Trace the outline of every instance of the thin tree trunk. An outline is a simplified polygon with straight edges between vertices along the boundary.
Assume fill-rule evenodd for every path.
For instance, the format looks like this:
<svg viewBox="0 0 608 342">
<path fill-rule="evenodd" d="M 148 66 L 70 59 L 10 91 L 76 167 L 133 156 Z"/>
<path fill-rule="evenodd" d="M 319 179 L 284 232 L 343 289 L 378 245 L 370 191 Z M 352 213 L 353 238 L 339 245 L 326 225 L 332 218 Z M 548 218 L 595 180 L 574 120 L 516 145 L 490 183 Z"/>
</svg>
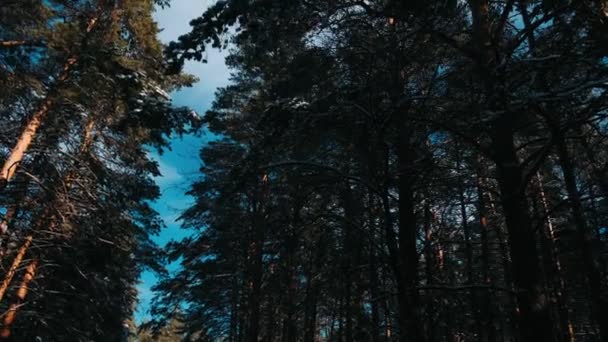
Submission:
<svg viewBox="0 0 608 342">
<path fill-rule="evenodd" d="M 549 208 L 540 171 L 536 175 L 543 216 L 546 221 L 545 225 L 547 238 L 549 246 L 549 254 L 548 258 L 550 262 L 554 283 L 556 283 L 557 290 L 555 294 L 558 310 L 559 319 L 561 327 L 562 337 L 564 341 L 575 342 L 574 335 L 573 326 L 569 318 L 569 312 L 565 297 L 566 297 L 566 287 L 560 260 L 558 247 L 556 241 L 555 230 L 553 225 L 552 218 L 549 213 Z"/>
<path fill-rule="evenodd" d="M 29 264 L 24 275 L 21 283 L 18 290 L 17 295 L 17 300 L 10 307 L 4 318 L 2 330 L 0 332 L 0 340 L 7 340 L 10 338 L 12 327 L 15 321 L 17 316 L 17 312 L 21 306 L 25 303 L 25 300 L 29 291 L 30 282 L 34 279 L 36 272 L 38 264 L 38 259 L 34 258 Z"/>
<path fill-rule="evenodd" d="M 25 45 L 27 44 L 27 41 L 23 40 L 11 40 L 7 41 L 0 41 L 0 47 L 4 48 L 8 48 L 13 47 Z"/>
<path fill-rule="evenodd" d="M 425 238 L 424 252 L 425 264 L 425 276 L 426 284 L 430 285 L 434 283 L 433 276 L 433 270 L 435 263 L 435 256 L 433 252 L 434 246 L 433 240 L 434 238 L 432 228 L 432 213 L 430 207 L 430 200 L 427 195 L 424 204 L 424 225 L 423 223 Z"/>
<path fill-rule="evenodd" d="M 356 285 L 352 275 L 357 259 L 354 244 L 355 234 L 353 234 L 353 225 L 354 215 L 352 195 L 349 183 L 345 183 L 342 197 L 344 212 L 343 239 L 344 257 L 342 268 L 343 268 L 344 294 L 344 309 L 345 329 L 344 334 L 345 342 L 353 342 L 353 287 Z"/>
<path fill-rule="evenodd" d="M 371 302 L 371 338 L 372 342 L 378 342 L 380 338 L 380 322 L 378 298 L 379 296 L 379 282 L 377 270 L 376 252 L 374 242 L 375 242 L 374 235 L 375 228 L 373 210 L 375 203 L 373 199 L 373 194 L 369 193 L 369 208 L 368 212 L 369 216 L 369 229 L 372 236 L 369 245 L 369 276 L 370 278 L 369 287 Z"/>
<path fill-rule="evenodd" d="M 477 184 L 477 210 L 479 219 L 481 243 L 481 259 L 483 284 L 493 286 L 494 282 L 490 272 L 490 259 L 489 240 L 488 236 L 489 230 L 484 193 L 482 187 L 482 178 L 480 165 L 478 165 Z M 483 342 L 496 341 L 496 332 L 493 325 L 493 315 L 491 304 L 492 295 L 489 289 L 485 289 L 483 293 L 483 298 L 481 301 L 480 311 L 481 325 L 479 340 Z"/>
<path fill-rule="evenodd" d="M 382 203 L 386 244 L 388 249 L 390 266 L 393 272 L 397 286 L 397 290 L 401 292 L 402 275 L 403 273 L 399 258 L 399 249 L 397 245 L 397 237 L 393 222 L 393 215 L 391 212 L 391 207 L 389 195 L 390 173 L 389 174 L 390 160 L 390 152 L 388 144 L 384 144 L 384 149 L 382 195 Z M 386 327 L 386 333 L 387 337 L 391 337 L 394 331 L 393 328 L 394 324 L 391 318 L 391 314 L 388 304 L 385 311 Z M 402 317 L 401 310 L 405 311 L 407 303 L 401 303 L 401 294 L 398 298 L 397 310 L 400 317 Z M 402 337 L 406 340 L 406 335 Z M 405 306 L 402 309 L 401 305 Z"/>
<path fill-rule="evenodd" d="M 494 230 L 499 247 L 500 258 L 504 279 L 503 278 L 505 287 L 511 289 L 514 294 L 515 289 L 512 272 L 512 265 L 507 238 L 505 237 L 504 226 L 495 222 L 496 225 Z M 499 335 L 503 341 L 507 326 L 511 329 L 509 331 L 511 335 L 515 327 L 513 323 L 517 322 L 517 297 L 508 295 L 508 304 L 511 309 L 512 317 L 515 322 L 511 321 L 511 324 L 507 325 L 504 319 L 499 321 L 501 334 Z M 493 221 L 498 222 L 499 213 L 497 212 L 494 198 L 490 190 L 486 194 L 488 197 L 489 211 L 488 216 L 481 216 L 485 218 L 482 223 L 486 228 L 486 232 L 489 232 L 488 223 L 491 217 Z M 485 214 L 485 199 L 483 189 L 483 184 L 484 178 L 480 177 L 478 187 L 480 194 L 480 201 L 481 209 Z M 489 276 L 490 280 L 495 283 L 498 282 L 498 278 Z M 481 175 L 481 162 L 478 166 L 478 174 Z M 488 263 L 490 255 L 488 249 Z M 489 179 L 485 178 L 486 185 Z"/>
<path fill-rule="evenodd" d="M 474 284 L 474 276 L 473 249 L 470 227 L 468 223 L 468 216 L 466 204 L 465 185 L 465 180 L 462 176 L 459 181 L 459 190 L 460 210 L 463 232 L 464 232 L 465 246 L 466 270 L 467 284 L 472 285 Z M 477 331 L 478 340 L 482 342 L 482 336 L 483 326 L 481 313 L 477 301 L 475 290 L 471 289 L 469 292 L 469 297 L 472 313 L 474 318 Z M 460 172 L 464 172 L 461 169 L 460 160 L 458 160 L 457 168 Z"/>
<path fill-rule="evenodd" d="M 304 329 L 304 342 L 315 342 L 316 327 L 317 305 L 317 291 L 316 286 L 312 272 L 309 274 L 305 297 L 305 306 Z"/>
<path fill-rule="evenodd" d="M 398 302 L 399 306 L 399 314 L 400 342 L 413 341 L 422 342 L 426 340 L 421 329 L 422 325 L 418 312 L 420 303 L 418 289 L 418 272 L 417 231 L 413 189 L 412 164 L 415 160 L 415 153 L 410 144 L 410 135 L 405 128 L 401 128 L 401 140 L 398 144 L 397 150 L 399 169 L 398 181 L 399 197 L 399 231 L 398 235 L 399 247 L 399 261 L 402 271 L 401 276 L 398 282 L 399 288 Z"/>
<path fill-rule="evenodd" d="M 264 203 L 266 203 L 268 192 L 268 176 L 264 174 L 261 178 L 261 184 L 253 204 L 252 233 L 252 240 L 249 246 L 250 259 L 249 270 L 249 294 L 248 307 L 249 311 L 247 335 L 247 341 L 252 342 L 258 342 L 260 322 L 261 288 L 263 268 L 264 217 Z"/>
<path fill-rule="evenodd" d="M 564 176 L 564 180 L 577 232 L 578 246 L 579 251 L 583 260 L 583 266 L 590 291 L 591 307 L 593 318 L 598 326 L 600 331 L 601 340 L 608 340 L 608 299 L 602 295 L 602 276 L 595 259 L 593 251 L 593 237 L 588 227 L 585 216 L 580 194 L 577 187 L 577 183 L 574 166 L 571 160 L 565 140 L 564 135 L 556 124 L 552 124 L 552 129 L 561 168 Z"/>
<path fill-rule="evenodd" d="M 276 333 L 275 328 L 275 321 L 274 298 L 271 294 L 267 299 L 266 308 L 266 321 L 265 336 L 264 341 L 268 342 L 272 342 Z"/>
<path fill-rule="evenodd" d="M 369 291 L 371 315 L 371 329 L 370 333 L 372 342 L 378 342 L 380 338 L 380 324 L 379 305 L 378 301 L 379 293 L 378 264 L 376 252 L 376 217 L 377 203 L 375 198 L 376 194 L 368 186 L 367 199 L 367 220 L 369 236 L 368 242 L 369 254 Z M 372 184 L 376 183 L 378 178 L 377 152 L 379 148 L 375 142 L 375 139 L 370 139 L 370 130 L 366 130 L 362 145 L 364 149 L 364 157 L 367 165 L 366 176 L 369 183 Z"/>
<path fill-rule="evenodd" d="M 231 297 L 230 327 L 229 342 L 237 342 L 238 317 L 239 285 L 238 276 L 233 274 L 233 281 Z"/>
<path fill-rule="evenodd" d="M 4 41 L 0 41 L 0 48 L 14 48 L 22 46 L 43 46 L 43 44 L 41 40 L 8 40 Z"/>
<path fill-rule="evenodd" d="M 295 342 L 297 338 L 296 331 L 296 301 L 297 283 L 292 252 L 296 249 L 288 247 L 287 256 L 288 261 L 286 279 L 287 290 L 285 302 L 285 308 L 286 316 L 283 323 L 283 342 Z"/>
<path fill-rule="evenodd" d="M 260 305 L 262 270 L 262 251 L 261 240 L 255 239 L 257 240 L 251 244 L 252 255 L 252 264 L 250 268 L 250 291 L 248 304 L 249 310 L 247 338 L 249 342 L 258 342 L 260 319 Z"/>
<path fill-rule="evenodd" d="M 246 320 L 246 315 L 249 313 L 246 311 L 247 305 L 247 301 L 245 297 L 247 297 L 245 295 L 241 295 L 241 299 L 240 308 L 244 308 L 238 311 L 238 328 L 237 341 L 240 342 L 245 341 L 245 339 L 247 331 Z"/>
<path fill-rule="evenodd" d="M 311 253 L 310 268 L 307 277 L 307 283 L 305 295 L 304 333 L 304 342 L 314 342 L 315 340 L 317 320 L 317 311 L 319 292 L 316 276 L 318 271 L 321 267 L 323 261 L 321 252 L 323 249 L 319 247 L 318 250 Z M 317 246 L 322 243 L 322 238 L 319 239 Z"/>
<path fill-rule="evenodd" d="M 33 235 L 28 235 L 25 240 L 23 244 L 19 249 L 15 258 L 3 280 L 0 286 L 0 302 L 1 302 L 6 292 L 9 287 L 11 282 L 19 267 L 28 249 L 31 244 L 33 239 Z"/>
<path fill-rule="evenodd" d="M 527 342 L 541 341 L 548 336 L 552 335 L 552 326 L 546 295 L 542 290 L 542 281 L 540 277 L 540 259 L 536 247 L 535 233 L 531 223 L 528 203 L 524 191 L 523 176 L 519 161 L 515 153 L 513 134 L 509 128 L 511 123 L 509 118 L 504 118 L 498 126 L 493 138 L 493 148 L 496 154 L 496 161 L 502 206 L 509 235 L 509 243 L 512 266 L 513 279 L 517 295 L 519 325 L 522 341 Z"/>
<path fill-rule="evenodd" d="M 435 284 L 434 275 L 434 269 L 437 264 L 436 255 L 434 252 L 435 246 L 433 240 L 434 240 L 433 229 L 433 220 L 430 199 L 427 193 L 424 201 L 423 224 L 425 241 L 423 252 L 425 261 L 424 270 L 426 286 Z M 436 326 L 436 321 L 434 318 L 436 311 L 432 309 L 434 306 L 435 296 L 433 296 L 431 291 L 429 291 L 424 298 L 426 307 L 425 316 L 425 323 L 424 330 L 430 342 L 435 340 L 436 329 L 430 328 Z"/>
</svg>

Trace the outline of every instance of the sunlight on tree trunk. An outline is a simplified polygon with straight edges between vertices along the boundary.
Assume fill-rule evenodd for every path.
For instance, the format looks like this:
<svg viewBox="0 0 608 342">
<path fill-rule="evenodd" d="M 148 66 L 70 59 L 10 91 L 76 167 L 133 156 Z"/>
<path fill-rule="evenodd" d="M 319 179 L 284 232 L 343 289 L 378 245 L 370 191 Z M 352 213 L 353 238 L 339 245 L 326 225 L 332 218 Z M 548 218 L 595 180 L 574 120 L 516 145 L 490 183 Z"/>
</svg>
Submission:
<svg viewBox="0 0 608 342">
<path fill-rule="evenodd" d="M 3 325 L 0 334 L 0 339 L 6 339 L 10 338 L 12 326 L 15 321 L 18 311 L 22 305 L 24 305 L 26 297 L 29 291 L 30 282 L 34 279 L 37 269 L 38 263 L 38 259 L 33 259 L 28 265 L 26 269 L 21 283 L 17 292 L 16 299 L 15 303 L 11 304 L 11 305 L 3 320 Z"/>
</svg>

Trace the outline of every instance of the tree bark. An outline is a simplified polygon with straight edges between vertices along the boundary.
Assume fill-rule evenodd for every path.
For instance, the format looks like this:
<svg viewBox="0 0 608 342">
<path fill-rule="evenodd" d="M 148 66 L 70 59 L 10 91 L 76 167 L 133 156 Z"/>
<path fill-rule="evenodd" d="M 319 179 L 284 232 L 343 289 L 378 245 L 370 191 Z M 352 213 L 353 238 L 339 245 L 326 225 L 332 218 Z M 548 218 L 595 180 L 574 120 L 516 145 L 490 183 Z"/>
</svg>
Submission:
<svg viewBox="0 0 608 342">
<path fill-rule="evenodd" d="M 232 342 L 237 342 L 238 316 L 239 308 L 238 310 L 239 304 L 238 306 L 239 298 L 239 283 L 237 275 L 233 275 L 231 298 L 230 326 L 230 330 L 229 341 Z"/>
<path fill-rule="evenodd" d="M 375 202 L 373 199 L 373 195 L 370 191 L 369 196 L 369 205 L 368 212 L 369 216 L 368 218 L 369 230 L 372 235 L 369 244 L 369 276 L 370 278 L 369 287 L 371 302 L 371 338 L 372 342 L 378 342 L 380 339 L 380 322 L 378 298 L 379 296 L 379 282 L 377 270 L 377 260 L 374 241 L 375 243 L 374 234 L 375 228 L 373 211 L 375 207 Z"/>
<path fill-rule="evenodd" d="M 42 41 L 40 40 L 8 40 L 4 41 L 0 41 L 0 48 L 14 48 L 22 46 L 27 46 L 32 47 L 36 46 L 40 47 L 44 46 Z"/>
<path fill-rule="evenodd" d="M 540 259 L 537 251 L 535 233 L 531 223 L 528 201 L 526 197 L 523 173 L 518 159 L 516 155 L 510 118 L 504 117 L 496 123 L 492 144 L 495 155 L 498 182 L 501 194 L 501 201 L 508 233 L 508 237 L 512 266 L 513 281 L 517 295 L 519 325 L 522 341 L 526 342 L 541 341 L 548 336 L 552 336 L 552 324 L 546 296 L 543 292 L 542 280 L 540 276 Z"/>
<path fill-rule="evenodd" d="M 29 291 L 30 282 L 34 279 L 38 265 L 38 259 L 34 258 L 29 264 L 24 275 L 21 283 L 18 290 L 16 302 L 11 305 L 7 313 L 4 318 L 2 330 L 0 332 L 0 340 L 7 340 L 10 338 L 12 327 L 15 321 L 17 316 L 17 312 L 24 303 L 26 298 Z"/>
<path fill-rule="evenodd" d="M 33 239 L 33 235 L 28 235 L 25 240 L 23 244 L 19 249 L 15 258 L 13 261 L 0 286 L 0 302 L 1 302 L 6 292 L 9 287 L 11 282 L 19 267 L 28 249 L 31 244 Z"/>
<path fill-rule="evenodd" d="M 459 180 L 459 194 L 461 219 L 465 242 L 466 274 L 466 280 L 467 284 L 472 285 L 474 284 L 474 272 L 473 251 L 471 231 L 468 221 L 468 216 L 466 204 L 467 201 L 465 191 L 465 177 L 461 176 Z M 477 331 L 478 340 L 482 342 L 483 330 L 483 326 L 481 312 L 477 300 L 477 296 L 475 290 L 471 289 L 469 291 L 469 298 L 471 307 L 471 311 L 474 318 Z M 457 162 L 457 165 L 458 172 L 464 174 L 464 170 L 461 170 L 460 156 Z"/>
<path fill-rule="evenodd" d="M 27 41 L 23 40 L 10 40 L 8 41 L 0 41 L 0 47 L 4 48 L 8 48 L 25 45 L 27 44 Z"/>
<path fill-rule="evenodd" d="M 318 292 L 316 283 L 314 279 L 314 271 L 308 275 L 305 297 L 304 329 L 304 342 L 314 342 L 316 333 L 316 324 L 317 310 Z"/>
<path fill-rule="evenodd" d="M 552 280 L 557 290 L 555 294 L 558 313 L 563 341 L 574 342 L 574 335 L 573 326 L 568 316 L 570 316 L 566 300 L 566 287 L 559 256 L 559 252 L 556 240 L 555 231 L 552 218 L 549 213 L 549 208 L 542 179 L 540 172 L 537 172 L 536 176 L 543 217 L 545 217 L 545 234 L 548 245 L 547 259 L 549 260 L 552 276 Z"/>
<path fill-rule="evenodd" d="M 422 331 L 422 326 L 418 311 L 420 303 L 418 289 L 418 256 L 416 243 L 417 237 L 417 231 L 413 185 L 412 165 L 415 160 L 415 153 L 410 143 L 410 134 L 405 127 L 400 130 L 400 140 L 397 147 L 398 167 L 399 172 L 398 179 L 399 201 L 398 205 L 399 213 L 399 231 L 398 235 L 399 247 L 399 262 L 402 272 L 398 281 L 399 291 L 398 299 L 399 313 L 400 342 L 413 341 L 422 342 L 426 340 Z"/>
<path fill-rule="evenodd" d="M 356 249 L 354 239 L 356 239 L 356 234 L 353 234 L 355 214 L 353 206 L 353 200 L 349 182 L 347 182 L 342 193 L 342 197 L 344 212 L 343 237 L 344 259 L 342 264 L 344 288 L 344 309 L 345 329 L 344 334 L 345 342 L 353 342 L 353 325 L 354 289 L 356 282 L 353 278 L 353 272 L 357 263 L 357 259 L 358 252 Z"/>
<path fill-rule="evenodd" d="M 262 250 L 261 241 L 257 240 L 250 245 L 252 262 L 250 269 L 250 275 L 249 284 L 250 290 L 248 304 L 249 310 L 248 325 L 247 340 L 250 342 L 258 342 L 260 319 L 260 305 L 262 270 Z"/>
<path fill-rule="evenodd" d="M 570 157 L 563 133 L 556 124 L 552 124 L 552 131 L 556 144 L 556 148 L 560 164 L 563 174 L 570 205 L 576 228 L 578 244 L 578 248 L 582 258 L 584 271 L 586 276 L 590 292 L 592 316 L 599 328 L 601 339 L 605 341 L 608 340 L 608 298 L 602 294 L 602 276 L 596 261 L 594 254 L 594 249 L 593 236 L 590 231 L 587 224 L 580 194 L 578 190 L 575 169 Z"/>
<path fill-rule="evenodd" d="M 482 187 L 481 161 L 478 161 L 477 172 L 477 210 L 480 229 L 481 247 L 481 259 L 482 277 L 484 285 L 490 286 L 494 286 L 494 280 L 490 272 L 490 261 L 488 216 L 486 212 L 485 196 Z M 493 323 L 493 314 L 491 305 L 492 299 L 490 290 L 486 289 L 483 293 L 481 304 L 479 308 L 480 312 L 480 323 L 479 340 L 483 342 L 487 342 L 496 340 L 496 332 Z"/>
<path fill-rule="evenodd" d="M 261 179 L 261 182 L 254 200 L 252 208 L 252 224 L 251 241 L 249 245 L 249 258 L 250 256 L 248 284 L 249 290 L 248 307 L 249 315 L 247 323 L 248 328 L 246 337 L 248 342 L 258 342 L 260 329 L 261 295 L 261 291 L 263 267 L 264 220 L 264 205 L 267 199 L 268 193 L 268 178 L 265 174 Z"/>
</svg>

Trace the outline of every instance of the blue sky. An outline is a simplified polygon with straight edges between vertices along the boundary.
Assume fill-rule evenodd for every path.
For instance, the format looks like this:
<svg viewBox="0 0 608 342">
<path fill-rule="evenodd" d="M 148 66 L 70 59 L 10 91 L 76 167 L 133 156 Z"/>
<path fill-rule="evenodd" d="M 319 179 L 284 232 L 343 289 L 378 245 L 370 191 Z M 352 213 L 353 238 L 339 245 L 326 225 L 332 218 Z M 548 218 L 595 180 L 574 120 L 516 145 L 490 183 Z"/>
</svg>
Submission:
<svg viewBox="0 0 608 342">
<path fill-rule="evenodd" d="M 167 226 L 155 239 L 161 246 L 173 239 L 178 240 L 188 235 L 187 231 L 180 229 L 179 223 L 175 221 L 182 210 L 188 207 L 192 199 L 184 194 L 190 183 L 196 178 L 201 162 L 198 157 L 200 148 L 208 141 L 214 138 L 210 133 L 204 133 L 199 136 L 188 136 L 172 139 L 171 144 L 171 151 L 167 151 L 160 156 L 154 153 L 154 158 L 158 161 L 162 176 L 156 179 L 161 191 L 161 198 L 152 205 L 160 214 Z M 208 109 L 214 98 L 214 94 L 217 88 L 228 84 L 229 72 L 224 62 L 225 52 L 210 50 L 208 54 L 208 63 L 186 62 L 185 71 L 198 77 L 200 81 L 192 87 L 171 94 L 173 103 L 177 106 L 188 106 L 201 115 Z M 215 0 L 173 0 L 170 8 L 156 10 L 155 18 L 162 30 L 158 37 L 166 43 L 190 31 L 189 21 L 199 16 Z M 145 271 L 138 286 L 139 296 L 139 303 L 136 315 L 137 322 L 145 321 L 149 316 L 148 310 L 152 294 L 150 289 L 156 281 L 155 275 Z"/>
</svg>

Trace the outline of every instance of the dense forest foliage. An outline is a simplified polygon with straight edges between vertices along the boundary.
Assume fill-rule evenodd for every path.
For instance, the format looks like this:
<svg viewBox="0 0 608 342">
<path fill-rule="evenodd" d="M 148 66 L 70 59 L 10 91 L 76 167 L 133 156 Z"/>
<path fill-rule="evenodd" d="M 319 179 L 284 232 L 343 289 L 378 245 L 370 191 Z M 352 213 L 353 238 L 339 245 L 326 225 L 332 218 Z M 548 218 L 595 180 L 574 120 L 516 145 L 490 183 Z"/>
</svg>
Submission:
<svg viewBox="0 0 608 342">
<path fill-rule="evenodd" d="M 164 150 L 172 133 L 180 134 L 194 125 L 187 110 L 172 108 L 167 92 L 195 81 L 190 77 L 177 74 L 167 75 L 162 46 L 156 37 L 158 29 L 152 18 L 154 6 L 163 4 L 149 0 L 1 0 L 0 5 L 0 145 L 2 151 L 0 177 L 0 242 L 0 340 L 29 341 L 123 341 L 136 304 L 136 287 L 140 272 L 145 268 L 162 272 L 162 252 L 149 238 L 164 225 L 149 203 L 160 194 L 153 177 L 159 175 L 157 163 L 151 159 L 149 151 Z"/>
<path fill-rule="evenodd" d="M 332 0 L 230 0 L 219 1 L 191 23 L 192 30 L 168 46 L 166 56 L 174 72 L 187 60 L 205 61 L 207 48 L 229 48 L 228 64 L 233 69 L 232 84 L 218 91 L 213 108 L 206 113 L 204 123 L 223 138 L 201 148 L 202 173 L 189 192 L 197 200 L 180 218 L 193 235 L 168 247 L 169 262 L 179 262 L 180 268 L 159 282 L 153 313 L 159 325 L 179 313 L 186 340 L 207 341 L 608 341 L 607 245 L 608 235 L 607 89 L 608 85 L 608 2 L 587 0 L 458 0 L 448 1 Z"/>
<path fill-rule="evenodd" d="M 2 154 L 0 174 L 0 341 L 138 341 L 319 342 L 608 341 L 608 1 L 594 0 L 218 0 L 191 24 L 192 30 L 167 46 L 160 44 L 152 14 L 155 6 L 168 6 L 168 0 L 0 0 L 0 141 Z M 151 238 L 164 224 L 149 203 L 160 195 L 153 178 L 160 173 L 148 151 L 166 149 L 171 138 L 203 126 L 220 138 L 201 147 L 201 173 L 188 192 L 195 202 L 179 218 L 191 236 L 160 249 Z M 208 48 L 228 49 L 233 82 L 217 92 L 214 104 L 200 123 L 186 108 L 173 108 L 167 93 L 196 81 L 181 71 L 186 60 L 205 62 Z M 133 327 L 137 279 L 144 268 L 158 273 L 151 319 L 137 332 Z"/>
</svg>

